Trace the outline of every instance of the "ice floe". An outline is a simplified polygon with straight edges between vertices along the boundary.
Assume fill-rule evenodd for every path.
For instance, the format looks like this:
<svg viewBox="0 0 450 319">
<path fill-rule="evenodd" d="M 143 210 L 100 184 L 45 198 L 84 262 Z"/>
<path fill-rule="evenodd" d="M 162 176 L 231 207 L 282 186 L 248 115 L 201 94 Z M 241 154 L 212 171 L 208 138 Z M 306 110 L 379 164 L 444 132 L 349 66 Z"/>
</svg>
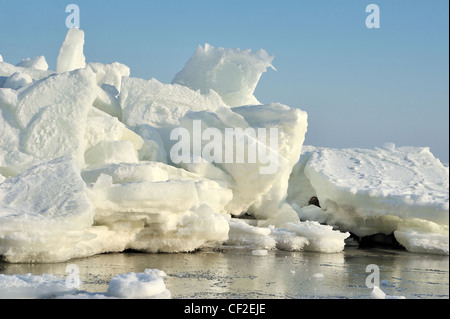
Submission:
<svg viewBox="0 0 450 319">
<path fill-rule="evenodd" d="M 296 209 L 301 220 L 314 220 L 334 226 L 362 237 L 378 233 L 389 234 L 393 233 L 398 242 L 410 251 L 448 254 L 449 192 L 449 170 L 439 160 L 435 158 L 428 148 L 412 147 L 396 147 L 392 144 L 387 144 L 383 147 L 372 149 L 362 149 L 358 148 L 346 149 L 317 148 L 305 145 L 301 160 L 296 165 L 291 176 L 287 201 Z M 316 195 L 320 202 L 320 207 L 309 205 L 308 200 Z"/>
</svg>

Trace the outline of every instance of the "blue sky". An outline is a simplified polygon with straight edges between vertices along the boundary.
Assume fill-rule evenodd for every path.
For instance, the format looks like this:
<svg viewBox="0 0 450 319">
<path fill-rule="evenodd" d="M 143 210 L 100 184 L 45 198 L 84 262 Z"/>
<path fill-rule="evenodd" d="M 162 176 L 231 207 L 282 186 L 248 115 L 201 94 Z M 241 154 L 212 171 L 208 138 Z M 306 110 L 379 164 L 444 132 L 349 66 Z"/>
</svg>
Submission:
<svg viewBox="0 0 450 319">
<path fill-rule="evenodd" d="M 152 77 L 169 84 L 174 75 L 181 70 L 199 44 L 208 43 L 217 47 L 236 48 L 257 50 L 261 48 L 275 56 L 274 65 L 278 71 L 270 70 L 263 75 L 255 94 L 262 103 L 279 102 L 308 111 L 309 125 L 305 144 L 332 147 L 375 147 L 391 141 L 399 146 L 428 146 L 434 154 L 444 162 L 449 162 L 449 2 L 445 0 L 410 0 L 406 1 L 384 0 L 304 0 L 267 1 L 263 0 L 209 0 L 105 1 L 88 0 L 72 1 L 12 1 L 0 0 L 0 53 L 6 62 L 16 64 L 23 58 L 44 55 L 51 69 L 55 69 L 56 59 L 67 30 L 65 24 L 67 4 L 74 3 L 80 7 L 81 27 L 86 33 L 85 54 L 88 62 L 110 63 L 117 61 L 130 66 L 132 76 L 148 79 Z M 366 6 L 372 3 L 380 6 L 380 29 L 366 29 Z"/>
</svg>

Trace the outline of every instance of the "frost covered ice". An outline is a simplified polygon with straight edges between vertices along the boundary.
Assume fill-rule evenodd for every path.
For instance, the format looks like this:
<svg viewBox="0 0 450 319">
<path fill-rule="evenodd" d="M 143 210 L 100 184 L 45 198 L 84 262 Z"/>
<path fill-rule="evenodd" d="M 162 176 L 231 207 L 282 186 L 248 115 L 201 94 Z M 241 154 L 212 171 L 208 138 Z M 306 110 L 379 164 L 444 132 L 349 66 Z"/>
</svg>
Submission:
<svg viewBox="0 0 450 319">
<path fill-rule="evenodd" d="M 351 232 L 360 236 L 376 233 L 394 233 L 398 241 L 410 251 L 448 254 L 448 171 L 427 149 L 386 147 L 372 150 L 349 149 L 343 150 L 303 147 L 308 125 L 307 112 L 278 103 L 261 104 L 254 95 L 259 79 L 272 65 L 273 57 L 263 50 L 257 51 L 217 48 L 207 45 L 198 49 L 170 84 L 130 77 L 130 68 L 118 62 L 107 64 L 86 61 L 84 54 L 84 31 L 70 28 L 59 52 L 56 71 L 49 70 L 45 57 L 27 58 L 14 65 L 0 60 L 0 255 L 9 262 L 56 262 L 103 253 L 133 249 L 146 252 L 185 252 L 207 247 L 245 247 L 259 254 L 275 249 L 294 251 L 306 250 L 330 253 L 342 251 Z M 237 154 L 240 147 L 246 150 L 241 161 L 218 159 L 205 151 L 219 141 L 225 142 L 227 129 L 248 134 L 231 136 L 231 149 Z M 188 161 L 175 161 L 173 148 L 183 142 L 181 135 L 173 140 L 173 131 L 186 133 L 189 139 L 179 154 Z M 117 278 L 117 284 L 138 280 L 153 274 Z M 252 162 L 249 150 L 256 145 L 265 151 Z M 250 132 L 277 132 L 274 140 L 250 134 Z M 308 205 L 312 195 L 319 198 L 321 207 Z M 226 154 L 227 144 L 218 142 L 218 153 Z"/>
</svg>

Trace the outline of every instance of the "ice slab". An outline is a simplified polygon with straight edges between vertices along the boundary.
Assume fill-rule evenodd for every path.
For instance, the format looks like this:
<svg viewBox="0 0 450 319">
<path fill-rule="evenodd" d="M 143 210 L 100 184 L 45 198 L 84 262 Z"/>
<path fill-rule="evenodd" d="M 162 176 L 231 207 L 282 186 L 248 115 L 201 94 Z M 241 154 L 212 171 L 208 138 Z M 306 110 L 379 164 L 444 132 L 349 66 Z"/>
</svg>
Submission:
<svg viewBox="0 0 450 319">
<path fill-rule="evenodd" d="M 16 122 L 14 113 L 14 109 L 17 103 L 17 93 L 11 89 L 5 89 L 0 88 L 0 149 L 6 150 L 7 149 L 18 149 L 19 145 L 19 140 L 20 131 Z"/>
<path fill-rule="evenodd" d="M 399 242 L 411 251 L 420 251 L 448 253 L 449 190 L 448 168 L 443 166 L 433 155 L 428 148 L 408 147 L 397 147 L 390 144 L 381 148 L 369 149 L 338 149 L 305 147 L 301 159 L 294 169 L 291 177 L 287 200 L 297 211 L 301 219 L 319 220 L 328 224 L 337 226 L 342 230 L 349 231 L 359 236 L 371 235 L 377 233 L 389 234 L 393 232 Z M 314 214 L 308 206 L 308 201 L 311 196 L 317 196 L 320 202 L 321 212 Z M 412 238 L 415 233 L 416 239 Z"/>
<path fill-rule="evenodd" d="M 30 77 L 33 81 L 37 81 L 46 77 L 47 77 L 55 72 L 54 71 L 50 71 L 37 69 L 33 68 L 17 66 L 15 66 L 6 62 L 4 62 L 0 61 L 0 87 L 3 87 L 4 80 L 8 77 L 17 72 L 24 74 L 25 74 Z"/>
<path fill-rule="evenodd" d="M 149 125 L 157 128 L 178 125 L 181 118 L 189 111 L 196 111 L 207 110 L 214 111 L 221 107 L 226 106 L 216 92 L 209 92 L 205 94 L 190 89 L 184 86 L 173 84 L 164 84 L 155 79 L 146 80 L 128 77 L 123 77 L 119 98 L 122 109 L 122 121 L 133 129 L 141 125 Z"/>
<path fill-rule="evenodd" d="M 115 275 L 111 280 L 108 288 L 107 295 L 109 296 L 121 298 L 140 298 L 163 299 L 167 299 L 171 298 L 171 293 L 166 287 L 164 280 L 167 276 L 165 272 L 157 269 L 145 269 L 144 273 L 133 273 L 135 272 Z"/>
<path fill-rule="evenodd" d="M 102 86 L 97 88 L 97 96 L 93 104 L 94 107 L 108 114 L 121 120 L 122 115 L 122 111 L 117 97 L 116 96 L 115 87 Z"/>
<path fill-rule="evenodd" d="M 317 222 L 312 222 L 308 221 L 304 222 L 289 222 L 285 224 L 285 228 L 277 228 L 273 226 L 266 227 L 259 225 L 258 220 L 237 219 L 233 218 L 229 220 L 230 227 L 229 238 L 225 244 L 228 245 L 256 250 L 262 249 L 267 250 L 276 249 L 288 251 L 314 251 L 328 253 L 340 252 L 344 249 L 345 243 L 345 239 L 349 237 L 350 233 L 344 233 L 332 229 L 333 226 L 321 225 Z"/>
<path fill-rule="evenodd" d="M 24 73 L 19 72 L 15 72 L 10 76 L 6 79 L 3 85 L 3 88 L 10 88 L 16 90 L 17 90 L 33 82 L 32 78 L 26 74 Z"/>
<path fill-rule="evenodd" d="M 271 218 L 278 214 L 286 216 L 290 214 L 287 210 L 283 208 L 287 193 L 289 177 L 294 166 L 298 162 L 308 127 L 307 113 L 299 109 L 291 108 L 285 105 L 273 103 L 268 105 L 252 106 L 248 106 L 233 108 L 233 111 L 241 115 L 249 125 L 249 126 L 258 130 L 265 129 L 268 135 L 270 130 L 275 129 L 278 133 L 278 142 L 273 151 L 277 158 L 276 171 L 271 171 L 270 166 L 262 165 L 268 169 L 264 175 L 256 176 L 255 183 L 265 185 L 264 180 L 267 180 L 266 188 L 251 205 L 248 211 L 260 219 Z M 235 180 L 240 180 L 245 186 L 241 188 L 248 190 L 256 185 L 251 186 L 250 182 L 253 178 L 247 179 L 248 173 L 238 172 L 242 167 L 232 175 Z M 268 139 L 266 145 L 271 148 L 274 147 Z M 255 168 L 249 168 L 250 174 L 255 173 Z M 274 165 L 269 159 L 269 165 Z M 261 173 L 261 166 L 258 171 Z M 276 220 L 273 224 L 277 225 Z M 238 177 L 242 173 L 244 174 Z"/>
<path fill-rule="evenodd" d="M 30 274 L 18 275 L 8 275 L 0 274 L 0 287 L 3 287 L 0 291 L 0 299 L 25 299 L 53 298 L 59 295 L 71 294 L 76 292 L 76 288 L 69 288 L 66 284 L 65 280 L 58 276 L 48 274 L 44 274 L 40 276 L 34 275 Z"/>
<path fill-rule="evenodd" d="M 133 299 L 167 299 L 171 298 L 171 293 L 166 287 L 164 280 L 167 276 L 165 272 L 158 269 L 146 269 L 141 273 L 131 273 L 117 274 L 111 279 L 107 291 L 103 293 L 88 293 L 77 288 L 72 287 L 69 277 L 65 278 L 49 274 L 37 275 L 28 274 L 20 275 L 8 275 L 0 274 L 0 298 L 5 299 L 23 298 L 34 299 L 54 298 L 61 299 L 115 299 L 120 298 Z"/>
<path fill-rule="evenodd" d="M 68 158 L 60 158 L 49 162 L 44 162 L 39 165 L 32 167 L 18 176 L 6 179 L 0 186 L 0 254 L 9 262 L 50 262 L 66 260 L 75 257 L 84 255 L 83 247 L 77 246 L 86 236 L 85 230 L 93 224 L 93 208 L 85 192 L 85 184 L 79 174 L 79 169 L 76 162 Z"/>
<path fill-rule="evenodd" d="M 86 64 L 85 58 L 83 50 L 84 46 L 84 31 L 80 29 L 76 28 L 70 28 L 67 33 L 65 40 L 62 45 L 57 59 L 56 72 L 61 73 L 78 69 L 84 68 Z"/>
<path fill-rule="evenodd" d="M 22 152 L 20 148 L 20 141 L 21 131 L 15 117 L 15 109 L 18 103 L 17 92 L 11 89 L 0 89 L 0 173 L 3 178 L 13 177 L 24 171 L 28 168 L 38 163 L 38 161 L 31 156 Z"/>
<path fill-rule="evenodd" d="M 281 104 L 270 104 L 266 105 L 238 107 L 233 109 L 221 108 L 215 112 L 205 111 L 188 113 L 180 121 L 180 132 L 186 133 L 187 137 L 180 133 L 180 138 L 171 135 L 171 140 L 166 136 L 162 136 L 166 149 L 172 162 L 179 156 L 177 165 L 190 171 L 202 174 L 207 178 L 215 180 L 219 179 L 228 182 L 228 186 L 233 190 L 233 200 L 225 207 L 230 214 L 237 216 L 247 213 L 254 215 L 257 219 L 265 219 L 272 218 L 272 224 L 279 226 L 273 216 L 290 214 L 293 221 L 298 220 L 297 215 L 280 208 L 286 197 L 289 178 L 292 168 L 298 160 L 307 128 L 307 114 L 299 109 L 293 109 Z M 210 156 L 212 153 L 222 154 L 218 157 Z M 215 133 L 210 136 L 208 132 Z"/>
<path fill-rule="evenodd" d="M 226 245 L 237 247 L 241 247 L 249 249 L 258 250 L 271 250 L 276 248 L 277 241 L 271 235 L 271 229 L 267 227 L 257 227 L 253 220 L 236 219 L 234 218 L 229 221 L 230 226 L 229 237 L 226 243 Z"/>
<path fill-rule="evenodd" d="M 229 227 L 225 215 L 220 213 L 231 198 L 231 192 L 226 186 L 174 167 L 169 166 L 162 163 L 142 162 L 136 164 L 128 163 L 105 165 L 85 170 L 82 174 L 83 178 L 89 182 L 95 180 L 95 184 L 89 184 L 88 194 L 95 208 L 95 224 L 108 227 L 111 232 L 116 233 L 115 238 L 122 237 L 128 237 L 125 247 L 148 252 L 174 252 L 191 251 L 201 247 L 218 245 L 227 239 Z"/>
<path fill-rule="evenodd" d="M 96 77 L 91 69 L 87 68 L 51 76 L 40 81 L 34 82 L 19 92 L 17 105 L 15 109 L 15 118 L 22 132 L 20 147 L 22 151 L 38 159 L 51 159 L 63 156 L 75 156 L 82 167 L 84 162 L 84 135 L 88 113 L 96 96 Z"/>
<path fill-rule="evenodd" d="M 204 47 L 199 46 L 194 54 L 179 73 L 174 78 L 172 83 L 184 85 L 194 90 L 200 90 L 202 94 L 207 94 L 211 89 L 218 93 L 222 98 L 225 103 L 232 107 L 247 105 L 254 105 L 261 104 L 253 94 L 262 74 L 270 67 L 273 68 L 272 63 L 273 57 L 262 49 L 254 53 L 248 50 L 216 48 L 206 43 Z"/>
<path fill-rule="evenodd" d="M 286 228 L 299 236 L 304 237 L 309 240 L 304 249 L 308 251 L 315 251 L 329 253 L 333 253 L 342 251 L 345 245 L 345 241 L 343 241 L 351 235 L 347 232 L 342 232 L 335 230 L 334 231 L 332 226 L 322 225 L 314 221 L 303 221 L 305 222 L 288 223 Z"/>
<path fill-rule="evenodd" d="M 420 253 L 428 253 L 449 255 L 449 237 L 448 226 L 436 224 L 432 222 L 428 222 L 420 219 L 415 219 L 404 222 L 395 230 L 394 235 L 398 242 L 405 247 L 408 251 Z"/>
<path fill-rule="evenodd" d="M 16 66 L 18 66 L 26 68 L 31 68 L 40 70 L 47 71 L 49 66 L 48 65 L 44 56 L 38 56 L 32 59 L 28 58 L 26 58 L 21 60 Z"/>
<path fill-rule="evenodd" d="M 110 64 L 95 63 L 91 63 L 86 64 L 96 73 L 97 79 L 97 84 L 101 87 L 109 86 L 114 88 L 116 91 L 116 95 L 118 95 L 121 85 L 122 77 L 130 77 L 130 68 L 122 63 L 115 62 Z"/>
<path fill-rule="evenodd" d="M 374 286 L 369 296 L 370 299 L 406 299 L 405 296 L 399 296 L 387 295 L 380 287 L 376 286 Z"/>
<path fill-rule="evenodd" d="M 95 109 L 91 109 L 88 115 L 84 137 L 85 159 L 86 165 L 96 165 L 108 163 L 136 163 L 140 160 L 153 160 L 157 159 L 158 145 L 149 143 L 134 132 L 129 129 L 121 122 L 116 118 Z"/>
<path fill-rule="evenodd" d="M 14 148 L 0 148 L 0 174 L 5 178 L 14 177 L 23 172 L 30 167 L 40 162 L 27 154 L 21 152 Z"/>
</svg>

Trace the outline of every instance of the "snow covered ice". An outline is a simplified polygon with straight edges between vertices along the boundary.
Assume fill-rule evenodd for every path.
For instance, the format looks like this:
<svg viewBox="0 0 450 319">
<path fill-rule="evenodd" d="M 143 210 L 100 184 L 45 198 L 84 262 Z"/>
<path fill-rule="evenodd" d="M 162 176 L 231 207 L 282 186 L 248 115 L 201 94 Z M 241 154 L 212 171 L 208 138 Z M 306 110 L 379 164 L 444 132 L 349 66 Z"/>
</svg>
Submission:
<svg viewBox="0 0 450 319">
<path fill-rule="evenodd" d="M 351 232 L 360 237 L 379 233 L 392 234 L 410 252 L 448 254 L 448 234 L 449 190 L 448 171 L 426 148 L 386 146 L 370 150 L 358 149 L 332 149 L 303 146 L 308 126 L 308 115 L 304 111 L 278 103 L 261 104 L 253 94 L 259 79 L 272 65 L 273 57 L 263 50 L 254 53 L 249 50 L 215 48 L 209 45 L 200 46 L 170 84 L 131 77 L 129 67 L 120 63 L 86 62 L 83 50 L 85 44 L 84 31 L 70 28 L 59 52 L 55 71 L 49 70 L 45 57 L 26 58 L 15 65 L 0 60 L 0 255 L 8 262 L 58 262 L 108 252 L 119 252 L 130 249 L 146 252 L 186 252 L 208 247 L 247 247 L 260 256 L 273 249 L 293 251 L 341 252 Z M 275 143 L 250 134 L 232 139 L 232 150 L 245 149 L 242 161 L 210 160 L 205 151 L 226 134 L 228 128 L 238 132 L 277 132 Z M 174 162 L 174 148 L 181 140 L 172 138 L 174 130 L 187 133 L 190 138 L 184 153 L 188 161 Z M 119 286 L 154 276 L 154 273 L 115 278 L 110 294 L 120 297 Z M 256 145 L 264 150 L 252 163 L 249 150 Z M 308 204 L 313 195 L 320 201 L 320 207 Z M 207 132 L 221 132 L 213 142 Z M 213 150 L 227 151 L 223 143 Z M 200 140 L 198 133 L 195 123 L 200 123 Z M 140 291 L 154 291 L 144 285 Z M 168 295 L 163 288 L 157 292 Z"/>
<path fill-rule="evenodd" d="M 301 159 L 296 165 L 291 176 L 287 200 L 296 210 L 301 220 L 314 220 L 338 227 L 362 237 L 378 233 L 389 234 L 393 233 L 397 241 L 410 251 L 444 254 L 448 254 L 449 192 L 449 169 L 432 155 L 428 148 L 410 147 L 397 147 L 390 142 L 383 147 L 374 149 L 334 149 L 305 146 Z M 316 195 L 320 200 L 320 208 L 308 204 L 309 199 Z"/>
</svg>

